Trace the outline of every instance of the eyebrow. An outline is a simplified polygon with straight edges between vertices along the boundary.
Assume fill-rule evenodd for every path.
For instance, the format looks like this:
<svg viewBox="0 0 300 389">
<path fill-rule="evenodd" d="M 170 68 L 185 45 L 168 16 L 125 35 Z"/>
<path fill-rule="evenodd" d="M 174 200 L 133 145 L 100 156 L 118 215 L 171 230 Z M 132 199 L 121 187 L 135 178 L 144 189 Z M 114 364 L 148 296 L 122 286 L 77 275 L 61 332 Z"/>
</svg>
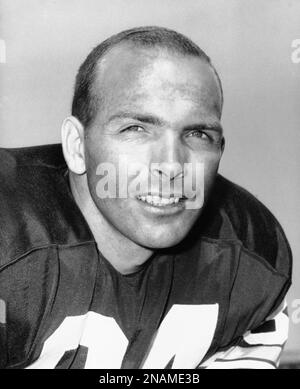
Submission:
<svg viewBox="0 0 300 389">
<path fill-rule="evenodd" d="M 202 123 L 189 125 L 184 128 L 185 131 L 198 130 L 203 130 L 219 132 L 221 135 L 223 132 L 223 128 L 221 124 L 217 122 L 212 122 L 214 123 Z"/>
<path fill-rule="evenodd" d="M 158 117 L 154 116 L 150 114 L 138 114 L 131 112 L 126 111 L 122 111 L 117 113 L 113 115 L 108 119 L 107 124 L 115 120 L 122 119 L 130 119 L 149 124 L 159 126 L 163 126 L 167 124 L 166 121 Z M 221 133 L 223 132 L 223 128 L 219 122 L 214 122 L 208 123 L 204 122 L 197 123 L 185 126 L 184 129 L 185 131 L 194 130 L 206 130 L 215 131 Z"/>
<path fill-rule="evenodd" d="M 144 123 L 161 126 L 165 125 L 166 123 L 165 121 L 159 118 L 149 114 L 137 114 L 124 111 L 126 112 L 120 112 L 113 115 L 109 118 L 107 123 L 109 123 L 115 120 L 120 119 L 126 119 L 126 118 L 135 120 Z"/>
</svg>

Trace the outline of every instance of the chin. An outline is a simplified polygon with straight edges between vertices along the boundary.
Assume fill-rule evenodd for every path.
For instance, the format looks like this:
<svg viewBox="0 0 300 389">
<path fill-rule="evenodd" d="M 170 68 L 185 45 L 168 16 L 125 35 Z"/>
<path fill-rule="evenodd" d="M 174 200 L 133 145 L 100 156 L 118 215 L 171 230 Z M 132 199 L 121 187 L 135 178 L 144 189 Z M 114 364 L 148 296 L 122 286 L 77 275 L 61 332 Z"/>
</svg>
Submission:
<svg viewBox="0 0 300 389">
<path fill-rule="evenodd" d="M 140 244 L 143 246 L 153 250 L 158 249 L 163 249 L 172 247 L 178 244 L 186 237 L 188 233 L 187 233 L 183 235 L 182 232 L 179 236 L 178 231 L 172 233 L 168 232 L 161 232 L 160 230 L 159 234 L 149 234 L 145 240 L 145 236 L 144 238 L 140 240 Z"/>
</svg>

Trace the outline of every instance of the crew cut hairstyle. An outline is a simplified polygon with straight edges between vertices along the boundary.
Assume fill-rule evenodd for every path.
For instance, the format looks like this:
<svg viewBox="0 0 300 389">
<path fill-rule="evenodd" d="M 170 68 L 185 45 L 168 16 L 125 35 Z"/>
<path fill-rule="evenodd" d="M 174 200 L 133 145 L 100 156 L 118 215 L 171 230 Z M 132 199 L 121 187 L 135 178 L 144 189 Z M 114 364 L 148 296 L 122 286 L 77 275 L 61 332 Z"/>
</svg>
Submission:
<svg viewBox="0 0 300 389">
<path fill-rule="evenodd" d="M 199 57 L 209 64 L 215 73 L 219 84 L 223 103 L 223 93 L 220 79 L 210 59 L 203 50 L 200 49 L 197 45 L 184 35 L 172 30 L 165 28 L 153 26 L 143 27 L 133 28 L 119 33 L 110 37 L 101 43 L 92 50 L 80 67 L 76 77 L 75 90 L 72 105 L 72 115 L 76 117 L 86 129 L 90 126 L 95 118 L 99 107 L 99 94 L 95 93 L 93 86 L 96 78 L 97 63 L 104 57 L 107 52 L 122 42 L 130 42 L 137 46 L 152 48 L 156 47 L 169 50 L 179 54 Z"/>
</svg>

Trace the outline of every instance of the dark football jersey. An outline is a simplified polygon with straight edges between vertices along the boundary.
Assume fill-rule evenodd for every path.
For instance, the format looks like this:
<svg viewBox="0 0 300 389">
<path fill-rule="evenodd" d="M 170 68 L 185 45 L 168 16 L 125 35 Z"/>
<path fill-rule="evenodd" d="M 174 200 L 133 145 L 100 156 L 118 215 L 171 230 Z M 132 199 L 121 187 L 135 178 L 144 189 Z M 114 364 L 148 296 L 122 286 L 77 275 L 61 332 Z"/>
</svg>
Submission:
<svg viewBox="0 0 300 389">
<path fill-rule="evenodd" d="M 125 276 L 118 273 L 98 251 L 95 241 L 70 192 L 60 146 L 54 145 L 27 149 L 0 151 L 1 174 L 0 181 L 0 367 L 8 368 L 185 368 L 231 366 L 238 367 L 243 363 L 276 366 L 287 335 L 288 320 L 282 303 L 290 285 L 291 271 L 291 253 L 282 229 L 271 213 L 256 199 L 244 190 L 219 176 L 205 210 L 186 239 L 174 248 L 156 251 L 137 273 Z"/>
</svg>

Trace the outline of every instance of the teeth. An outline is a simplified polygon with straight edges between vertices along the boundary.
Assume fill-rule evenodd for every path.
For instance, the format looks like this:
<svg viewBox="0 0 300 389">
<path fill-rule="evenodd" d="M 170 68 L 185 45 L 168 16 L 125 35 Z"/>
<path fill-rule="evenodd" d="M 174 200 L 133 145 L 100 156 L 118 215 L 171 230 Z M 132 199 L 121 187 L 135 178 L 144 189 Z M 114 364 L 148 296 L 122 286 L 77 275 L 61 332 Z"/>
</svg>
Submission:
<svg viewBox="0 0 300 389">
<path fill-rule="evenodd" d="M 167 198 L 163 198 L 158 196 L 154 196 L 149 195 L 145 196 L 139 196 L 139 199 L 152 205 L 159 206 L 164 206 L 174 204 L 178 204 L 180 199 L 179 197 L 173 198 L 175 197 Z"/>
<path fill-rule="evenodd" d="M 166 205 L 172 203 L 174 202 L 170 200 L 172 199 L 162 198 L 161 201 L 162 205 Z M 154 202 L 156 202 L 155 199 Z"/>
</svg>

